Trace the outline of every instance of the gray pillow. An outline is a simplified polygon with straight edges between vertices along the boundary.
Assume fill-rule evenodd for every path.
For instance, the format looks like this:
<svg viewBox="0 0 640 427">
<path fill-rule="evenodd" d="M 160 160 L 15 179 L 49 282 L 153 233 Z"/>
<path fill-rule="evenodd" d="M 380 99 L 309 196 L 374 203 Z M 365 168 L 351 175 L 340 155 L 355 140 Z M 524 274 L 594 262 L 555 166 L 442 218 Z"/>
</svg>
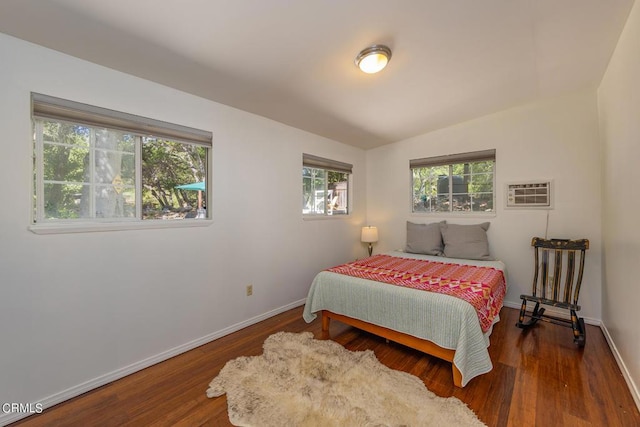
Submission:
<svg viewBox="0 0 640 427">
<path fill-rule="evenodd" d="M 443 255 L 443 243 L 440 229 L 440 225 L 447 223 L 443 221 L 439 223 L 422 224 L 418 224 L 407 221 L 407 242 L 405 252 L 432 255 Z"/>
<path fill-rule="evenodd" d="M 490 225 L 489 221 L 484 223 L 471 225 L 445 224 L 441 224 L 440 228 L 444 245 L 444 256 L 452 258 L 459 258 L 479 260 L 494 260 L 490 255 L 488 241 L 486 231 Z"/>
</svg>

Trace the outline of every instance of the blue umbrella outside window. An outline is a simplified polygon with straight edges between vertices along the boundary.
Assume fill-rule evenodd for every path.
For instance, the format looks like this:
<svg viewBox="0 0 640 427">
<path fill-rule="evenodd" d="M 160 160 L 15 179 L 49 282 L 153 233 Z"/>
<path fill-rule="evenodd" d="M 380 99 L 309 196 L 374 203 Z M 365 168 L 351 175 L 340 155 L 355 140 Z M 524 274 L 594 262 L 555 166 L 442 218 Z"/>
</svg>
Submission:
<svg viewBox="0 0 640 427">
<path fill-rule="evenodd" d="M 174 187 L 177 188 L 186 190 L 190 190 L 205 191 L 205 182 L 204 181 L 200 182 L 199 182 L 181 185 Z"/>
<path fill-rule="evenodd" d="M 181 185 L 174 187 L 176 188 L 186 190 L 198 191 L 198 206 L 196 219 L 202 219 L 206 218 L 206 214 L 204 209 L 202 207 L 202 192 L 206 190 L 206 185 L 204 181 L 198 182 Z"/>
</svg>

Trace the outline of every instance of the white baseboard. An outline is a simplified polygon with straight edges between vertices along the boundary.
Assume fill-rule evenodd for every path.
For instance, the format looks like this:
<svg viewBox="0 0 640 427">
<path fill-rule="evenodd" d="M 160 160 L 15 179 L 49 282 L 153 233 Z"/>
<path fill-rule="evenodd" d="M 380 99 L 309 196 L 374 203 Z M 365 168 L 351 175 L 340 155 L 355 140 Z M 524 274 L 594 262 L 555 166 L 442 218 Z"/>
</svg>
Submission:
<svg viewBox="0 0 640 427">
<path fill-rule="evenodd" d="M 232 333 L 304 304 L 307 299 L 302 299 L 246 320 L 184 344 L 135 363 L 90 380 L 70 388 L 38 400 L 44 410 L 94 389 L 166 360 Z M 0 413 L 0 426 L 4 426 L 34 414 L 32 413 L 17 412 L 13 413 Z"/>
<path fill-rule="evenodd" d="M 625 380 L 638 409 L 640 410 L 640 393 L 638 387 L 633 380 L 616 346 L 614 341 L 609 332 L 604 324 L 602 324 L 601 328 L 606 339 Z"/>
</svg>

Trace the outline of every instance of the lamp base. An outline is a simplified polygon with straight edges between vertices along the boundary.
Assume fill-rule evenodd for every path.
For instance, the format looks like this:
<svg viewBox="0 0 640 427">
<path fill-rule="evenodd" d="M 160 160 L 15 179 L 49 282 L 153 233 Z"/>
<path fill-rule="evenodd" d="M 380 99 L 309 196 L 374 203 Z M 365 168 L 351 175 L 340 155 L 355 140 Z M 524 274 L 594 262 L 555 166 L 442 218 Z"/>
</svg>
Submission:
<svg viewBox="0 0 640 427">
<path fill-rule="evenodd" d="M 371 243 L 369 243 L 368 248 L 368 252 L 369 256 L 373 256 L 372 255 L 373 248 Z"/>
</svg>

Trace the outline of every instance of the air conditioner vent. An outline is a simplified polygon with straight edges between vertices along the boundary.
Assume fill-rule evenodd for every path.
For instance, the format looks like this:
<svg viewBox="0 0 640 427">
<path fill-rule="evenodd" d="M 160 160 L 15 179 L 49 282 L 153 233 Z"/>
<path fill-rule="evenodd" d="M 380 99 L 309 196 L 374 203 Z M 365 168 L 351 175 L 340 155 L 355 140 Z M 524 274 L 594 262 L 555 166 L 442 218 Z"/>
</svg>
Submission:
<svg viewBox="0 0 640 427">
<path fill-rule="evenodd" d="M 552 192 L 552 180 L 535 181 L 511 183 L 507 183 L 506 208 L 527 209 L 535 208 L 544 209 L 553 209 Z"/>
</svg>

